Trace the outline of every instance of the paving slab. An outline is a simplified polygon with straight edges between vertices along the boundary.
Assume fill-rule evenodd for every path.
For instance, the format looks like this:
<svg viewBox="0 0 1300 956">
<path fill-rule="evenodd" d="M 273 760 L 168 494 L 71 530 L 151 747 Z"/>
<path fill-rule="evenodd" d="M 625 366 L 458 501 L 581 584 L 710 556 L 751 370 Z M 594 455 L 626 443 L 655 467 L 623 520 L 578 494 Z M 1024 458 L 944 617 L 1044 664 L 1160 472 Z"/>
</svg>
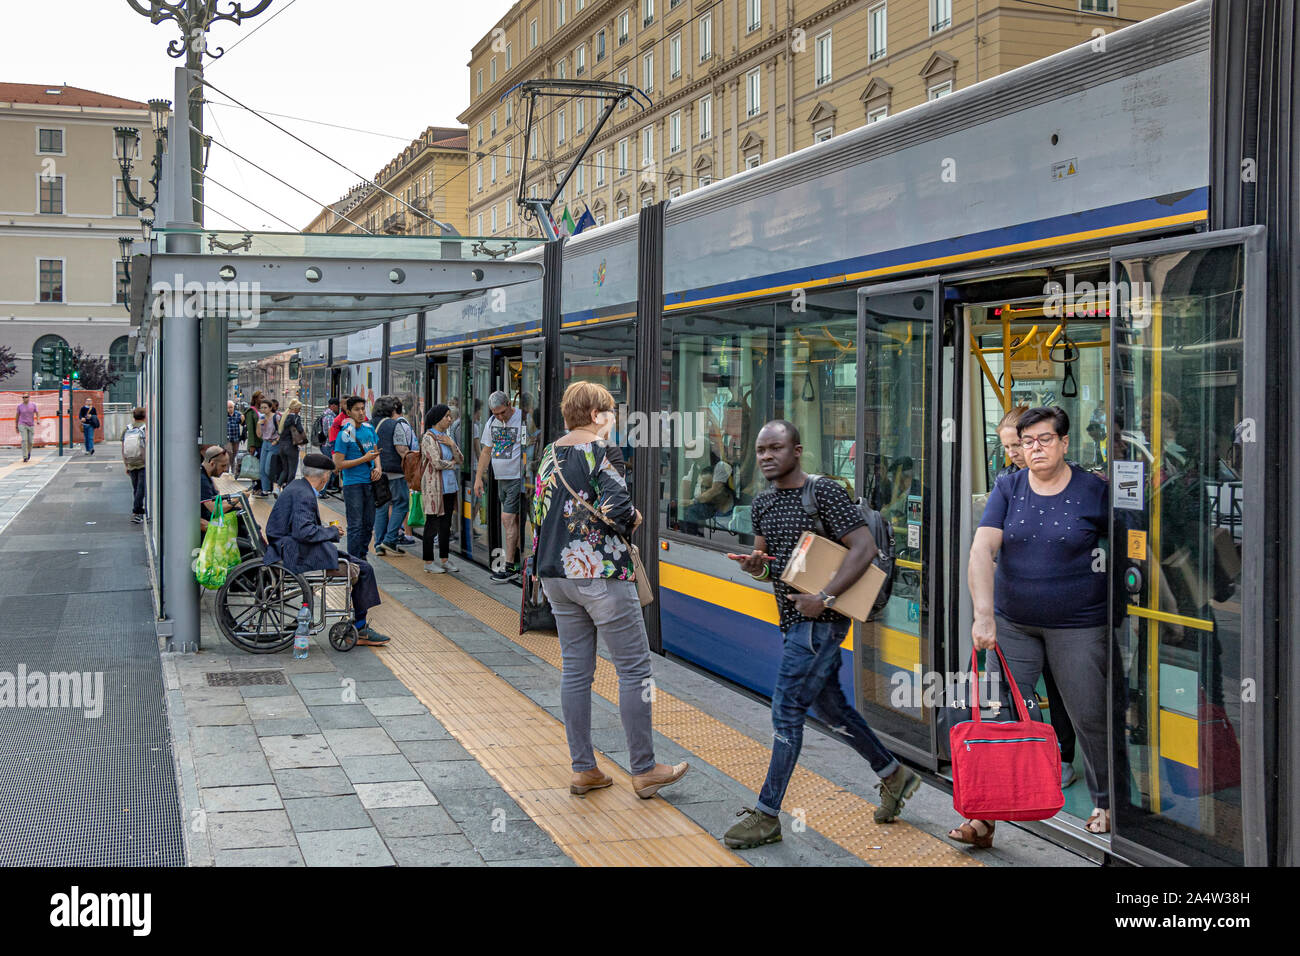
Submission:
<svg viewBox="0 0 1300 956">
<path fill-rule="evenodd" d="M 398 781 L 378 783 L 354 784 L 358 796 L 362 804 L 368 809 L 437 805 L 437 800 L 423 781 L 416 781 Z"/>
<path fill-rule="evenodd" d="M 385 696 L 367 698 L 363 700 L 364 705 L 370 713 L 376 716 L 394 716 L 427 715 L 429 710 L 414 696 Z"/>
<path fill-rule="evenodd" d="M 378 720 L 363 703 L 351 703 L 334 706 L 315 705 L 309 708 L 311 716 L 322 730 L 331 729 L 353 729 L 379 726 Z"/>
<path fill-rule="evenodd" d="M 382 728 L 363 728 L 359 729 L 324 729 L 324 737 L 334 754 L 339 758 L 368 755 L 395 754 L 399 752 L 395 743 Z"/>
<path fill-rule="evenodd" d="M 301 834 L 298 842 L 306 866 L 352 867 L 357 866 L 392 866 L 396 862 L 375 828 L 345 830 L 328 830 Z"/>
<path fill-rule="evenodd" d="M 375 808 L 369 811 L 375 825 L 386 841 L 398 838 L 461 833 L 461 829 L 443 807 L 432 805 L 407 807 Z"/>
<path fill-rule="evenodd" d="M 273 783 L 270 768 L 264 755 L 259 752 L 237 752 L 197 757 L 193 759 L 199 788 L 207 788 L 269 784 Z"/>
<path fill-rule="evenodd" d="M 275 719 L 254 721 L 253 726 L 257 736 L 262 737 L 318 733 L 320 728 L 315 721 L 310 718 L 277 718 Z"/>
<path fill-rule="evenodd" d="M 379 724 L 394 741 L 446 739 L 451 735 L 432 716 L 394 716 L 377 718 Z"/>
<path fill-rule="evenodd" d="M 563 851 L 554 843 L 552 837 L 531 820 L 511 820 L 506 817 L 503 808 L 499 808 L 487 817 L 477 816 L 460 822 L 461 828 L 476 850 L 485 860 L 516 859 L 563 855 Z"/>
<path fill-rule="evenodd" d="M 232 849 L 228 850 L 220 850 L 215 853 L 214 862 L 216 866 L 227 867 L 301 867 L 305 866 L 300 850 L 295 846 L 290 846 Z"/>
<path fill-rule="evenodd" d="M 246 700 L 245 706 L 252 720 L 261 720 L 291 718 L 307 718 L 309 714 L 306 706 L 300 698 L 295 695 L 250 699 Z"/>
<path fill-rule="evenodd" d="M 231 706 L 201 704 L 186 707 L 188 721 L 193 726 L 222 726 L 244 724 L 251 724 L 252 720 L 248 710 L 244 705 Z"/>
<path fill-rule="evenodd" d="M 229 812 L 283 809 L 283 802 L 279 792 L 273 784 L 251 786 L 235 786 L 211 788 L 201 790 L 200 795 L 204 808 L 210 812 Z"/>
<path fill-rule="evenodd" d="M 343 757 L 340 762 L 349 779 L 355 784 L 419 780 L 419 776 L 406 757 L 399 754 L 393 755 L 378 755 Z"/>
<path fill-rule="evenodd" d="M 444 789 L 480 789 L 494 787 L 497 782 L 475 761 L 458 760 L 441 762 L 436 761 L 415 763 L 413 765 L 424 781 L 436 793 Z"/>
<path fill-rule="evenodd" d="M 285 800 L 284 806 L 296 834 L 325 830 L 339 830 L 369 828 L 373 823 L 356 795 L 339 796 L 317 797 Z"/>
<path fill-rule="evenodd" d="M 259 752 L 260 748 L 254 728 L 247 724 L 192 727 L 190 734 L 190 745 L 194 756 L 205 756 L 229 753 L 235 751 L 244 751 Z"/>
<path fill-rule="evenodd" d="M 439 835 L 392 839 L 388 841 L 389 848 L 401 866 L 484 866 L 485 862 L 463 835 Z"/>
<path fill-rule="evenodd" d="M 211 813 L 206 815 L 206 828 L 214 850 L 294 845 L 294 834 L 287 815 L 282 809 L 250 812 Z"/>
<path fill-rule="evenodd" d="M 269 766 L 273 769 L 338 766 L 338 760 L 327 742 L 327 738 L 319 733 L 260 738 Z"/>
<path fill-rule="evenodd" d="M 272 774 L 283 799 L 351 794 L 355 792 L 352 784 L 341 766 L 276 770 Z"/>
</svg>

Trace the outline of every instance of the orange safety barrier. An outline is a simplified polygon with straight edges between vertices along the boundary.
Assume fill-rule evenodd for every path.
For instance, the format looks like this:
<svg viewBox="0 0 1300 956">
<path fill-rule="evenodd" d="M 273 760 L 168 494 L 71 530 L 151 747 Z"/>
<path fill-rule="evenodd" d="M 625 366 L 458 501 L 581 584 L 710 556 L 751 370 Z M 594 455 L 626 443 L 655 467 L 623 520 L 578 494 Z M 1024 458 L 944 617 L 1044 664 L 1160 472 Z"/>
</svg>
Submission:
<svg viewBox="0 0 1300 956">
<path fill-rule="evenodd" d="M 17 408 L 24 394 L 28 394 L 38 410 L 38 420 L 34 432 L 33 445 L 38 446 L 56 446 L 58 439 L 58 420 L 59 390 L 30 390 L 26 391 L 0 391 L 0 446 L 19 447 L 22 443 L 15 424 Z M 74 445 L 81 441 L 83 433 L 77 416 L 86 395 L 91 396 L 92 402 L 98 413 L 101 424 L 95 433 L 95 442 L 103 442 L 104 403 L 102 390 L 76 390 L 70 391 L 71 399 L 64 398 L 64 443 Z M 69 429 L 69 400 L 71 404 L 71 429 Z"/>
</svg>

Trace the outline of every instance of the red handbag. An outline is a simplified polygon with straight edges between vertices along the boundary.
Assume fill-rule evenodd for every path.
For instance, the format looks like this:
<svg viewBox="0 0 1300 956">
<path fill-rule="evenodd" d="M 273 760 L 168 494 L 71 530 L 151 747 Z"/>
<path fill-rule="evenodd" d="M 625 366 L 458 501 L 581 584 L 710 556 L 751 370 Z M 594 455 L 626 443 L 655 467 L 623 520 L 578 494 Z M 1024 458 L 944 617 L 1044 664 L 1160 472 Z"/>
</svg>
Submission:
<svg viewBox="0 0 1300 956">
<path fill-rule="evenodd" d="M 1019 719 L 1001 722 L 981 719 L 978 698 L 979 675 L 977 653 L 972 651 L 972 719 L 954 725 L 950 730 L 954 808 L 964 818 L 978 820 L 1040 820 L 1052 817 L 1063 808 L 1060 749 L 1051 724 L 1030 720 L 1027 709 L 1000 649 L 994 645 Z"/>
</svg>

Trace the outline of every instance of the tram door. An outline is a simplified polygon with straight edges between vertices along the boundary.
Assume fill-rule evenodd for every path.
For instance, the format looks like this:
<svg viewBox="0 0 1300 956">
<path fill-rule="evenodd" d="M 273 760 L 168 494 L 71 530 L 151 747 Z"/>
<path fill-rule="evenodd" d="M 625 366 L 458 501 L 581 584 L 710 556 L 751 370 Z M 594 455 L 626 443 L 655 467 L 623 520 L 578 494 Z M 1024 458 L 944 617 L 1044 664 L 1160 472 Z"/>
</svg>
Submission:
<svg viewBox="0 0 1300 956">
<path fill-rule="evenodd" d="M 856 446 L 850 454 L 856 469 L 856 486 L 893 527 L 896 559 L 894 583 L 889 601 L 871 623 L 854 622 L 852 635 L 857 707 L 892 749 L 921 764 L 936 768 L 934 702 L 925 698 L 922 675 L 942 670 L 932 634 L 935 626 L 934 550 L 944 537 L 936 532 L 936 504 L 933 493 L 940 472 L 933 453 L 940 420 L 935 409 L 935 370 L 946 367 L 938 328 L 939 288 L 937 280 L 927 279 L 871 286 L 858 292 L 858 414 Z"/>
<path fill-rule="evenodd" d="M 1110 270 L 1119 307 L 1112 310 L 1113 419 L 1111 428 L 1112 612 L 1117 658 L 1113 671 L 1113 846 L 1127 857 L 1195 863 L 1266 863 L 1262 800 L 1264 781 L 1260 681 L 1262 443 L 1266 441 L 1263 388 L 1263 229 L 1256 227 L 1112 249 Z"/>
<path fill-rule="evenodd" d="M 473 429 L 470 423 L 472 403 L 468 401 L 465 392 L 466 377 L 464 368 L 465 354 L 457 351 L 438 356 L 430 362 L 428 408 L 440 403 L 460 409 L 460 413 L 450 425 L 450 434 L 460 449 L 464 462 L 457 478 L 461 493 L 458 499 L 458 512 L 451 523 L 451 549 L 454 553 L 469 555 L 465 545 L 467 519 L 471 509 L 467 507 L 472 480 Z"/>
</svg>

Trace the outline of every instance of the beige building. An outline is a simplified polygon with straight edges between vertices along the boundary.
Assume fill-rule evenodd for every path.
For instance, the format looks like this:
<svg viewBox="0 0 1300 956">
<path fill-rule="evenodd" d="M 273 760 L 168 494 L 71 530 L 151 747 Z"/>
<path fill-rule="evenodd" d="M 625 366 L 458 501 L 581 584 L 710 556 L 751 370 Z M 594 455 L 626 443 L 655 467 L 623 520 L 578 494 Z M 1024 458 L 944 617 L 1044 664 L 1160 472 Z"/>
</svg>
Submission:
<svg viewBox="0 0 1300 956">
<path fill-rule="evenodd" d="M 429 127 L 374 177 L 374 182 L 415 209 L 452 226 L 463 235 L 468 233 L 464 181 L 467 166 L 466 131 L 462 128 Z M 303 231 L 309 232 L 360 233 L 364 230 L 377 235 L 441 235 L 441 230 L 429 220 L 369 184 L 358 183 L 340 200 L 321 212 Z"/>
<path fill-rule="evenodd" d="M 124 377 L 110 392 L 109 401 L 135 401 L 135 381 L 128 350 L 129 317 L 124 305 L 125 290 L 119 284 L 120 254 L 118 236 L 141 237 L 137 210 L 126 200 L 114 151 L 114 126 L 137 127 L 149 155 L 132 166 L 133 188 L 139 196 L 141 174 L 152 175 L 152 127 L 146 103 L 73 87 L 0 82 L 0 343 L 15 350 L 18 369 L 0 388 L 58 388 L 55 380 L 41 381 L 38 358 L 33 369 L 32 352 L 61 340 L 92 355 L 108 356 Z"/>
<path fill-rule="evenodd" d="M 470 106 L 460 117 L 470 134 L 469 219 L 475 234 L 540 234 L 536 223 L 521 224 L 515 202 L 525 123 L 518 94 L 501 101 L 504 93 L 527 78 L 588 79 L 634 84 L 646 93 L 654 106 L 646 111 L 626 103 L 615 112 L 556 205 L 557 218 L 567 201 L 575 216 L 588 205 L 600 224 L 867 123 L 879 121 L 909 108 L 1180 5 L 1184 0 L 845 0 L 521 0 L 474 46 L 470 61 Z M 540 100 L 533 135 L 537 175 L 527 184 L 531 194 L 547 195 L 589 134 L 599 107 L 591 101 Z"/>
</svg>

